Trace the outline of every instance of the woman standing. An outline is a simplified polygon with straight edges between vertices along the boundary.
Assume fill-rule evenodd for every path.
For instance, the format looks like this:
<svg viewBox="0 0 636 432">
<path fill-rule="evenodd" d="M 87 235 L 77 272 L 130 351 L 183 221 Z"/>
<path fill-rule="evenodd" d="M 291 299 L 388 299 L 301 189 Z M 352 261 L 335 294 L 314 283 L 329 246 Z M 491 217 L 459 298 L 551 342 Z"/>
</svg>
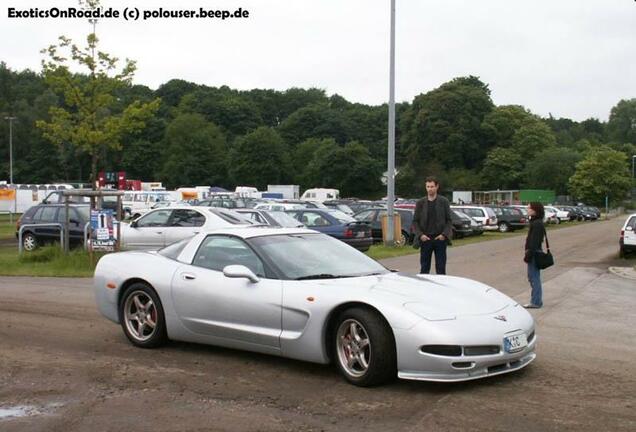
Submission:
<svg viewBox="0 0 636 432">
<path fill-rule="evenodd" d="M 542 243 L 546 233 L 543 219 L 545 214 L 543 204 L 536 202 L 529 203 L 528 211 L 530 219 L 529 229 L 525 244 L 525 252 L 524 261 L 528 266 L 527 272 L 529 281 L 531 286 L 531 302 L 523 306 L 526 308 L 541 308 L 543 304 L 542 297 L 542 288 L 540 276 L 540 269 L 536 266 L 535 252 L 542 250 Z"/>
</svg>

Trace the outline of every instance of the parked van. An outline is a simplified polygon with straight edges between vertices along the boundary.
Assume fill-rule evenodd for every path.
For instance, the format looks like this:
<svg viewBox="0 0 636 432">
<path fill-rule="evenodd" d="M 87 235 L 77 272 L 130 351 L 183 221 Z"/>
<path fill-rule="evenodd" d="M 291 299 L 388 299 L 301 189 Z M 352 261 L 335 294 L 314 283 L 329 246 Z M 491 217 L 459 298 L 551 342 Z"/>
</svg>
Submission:
<svg viewBox="0 0 636 432">
<path fill-rule="evenodd" d="M 320 201 L 333 200 L 340 199 L 339 191 L 338 189 L 318 188 L 313 188 L 305 191 L 301 197 L 301 200 L 314 201 Z"/>
</svg>

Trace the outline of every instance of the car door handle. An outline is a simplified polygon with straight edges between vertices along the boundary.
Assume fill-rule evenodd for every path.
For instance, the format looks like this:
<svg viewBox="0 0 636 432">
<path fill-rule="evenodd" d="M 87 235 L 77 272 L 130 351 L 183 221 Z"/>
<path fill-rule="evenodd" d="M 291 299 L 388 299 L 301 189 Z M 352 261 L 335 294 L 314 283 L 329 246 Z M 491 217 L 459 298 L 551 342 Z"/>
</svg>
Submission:
<svg viewBox="0 0 636 432">
<path fill-rule="evenodd" d="M 183 280 L 195 280 L 196 278 L 197 277 L 193 274 L 187 273 L 182 273 L 182 275 L 181 275 Z"/>
<path fill-rule="evenodd" d="M 156 232 L 157 235 L 159 235 L 163 234 L 163 232 Z"/>
</svg>

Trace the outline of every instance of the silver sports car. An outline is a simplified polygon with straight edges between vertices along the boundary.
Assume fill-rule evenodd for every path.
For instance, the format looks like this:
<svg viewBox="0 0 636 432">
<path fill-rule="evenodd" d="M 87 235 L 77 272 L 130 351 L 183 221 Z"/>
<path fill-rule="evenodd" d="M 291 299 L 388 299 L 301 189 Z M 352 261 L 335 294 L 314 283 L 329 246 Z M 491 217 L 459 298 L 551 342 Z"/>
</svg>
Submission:
<svg viewBox="0 0 636 432">
<path fill-rule="evenodd" d="M 535 357 L 536 336 L 533 317 L 515 301 L 493 288 L 475 281 L 456 277 L 420 275 L 392 272 L 364 254 L 329 236 L 301 228 L 240 227 L 204 232 L 154 252 L 126 252 L 107 255 L 100 260 L 95 271 L 94 284 L 98 309 L 110 320 L 120 323 L 126 336 L 136 346 L 150 348 L 159 346 L 169 339 L 225 346 L 320 363 L 334 362 L 344 377 L 353 384 L 367 386 L 380 384 L 397 376 L 406 379 L 436 381 L 464 381 L 515 371 L 529 364 Z"/>
</svg>

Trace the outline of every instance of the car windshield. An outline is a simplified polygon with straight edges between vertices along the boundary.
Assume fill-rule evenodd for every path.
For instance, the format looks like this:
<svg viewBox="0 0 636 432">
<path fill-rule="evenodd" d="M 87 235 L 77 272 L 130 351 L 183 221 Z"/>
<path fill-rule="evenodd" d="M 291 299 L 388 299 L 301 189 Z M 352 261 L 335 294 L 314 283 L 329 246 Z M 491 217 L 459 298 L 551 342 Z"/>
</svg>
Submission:
<svg viewBox="0 0 636 432">
<path fill-rule="evenodd" d="M 251 238 L 250 242 L 259 252 L 270 259 L 280 271 L 286 279 L 298 280 L 307 279 L 321 279 L 349 277 L 388 273 L 387 269 L 374 260 L 343 242 L 323 234 L 307 234 L 276 235 Z"/>
<path fill-rule="evenodd" d="M 304 225 L 288 214 L 284 212 L 280 211 L 270 211 L 269 214 L 280 226 L 285 227 L 299 227 Z"/>
<path fill-rule="evenodd" d="M 356 222 L 356 219 L 352 216 L 348 215 L 340 210 L 331 209 L 327 211 L 340 222 L 345 223 Z"/>
</svg>

